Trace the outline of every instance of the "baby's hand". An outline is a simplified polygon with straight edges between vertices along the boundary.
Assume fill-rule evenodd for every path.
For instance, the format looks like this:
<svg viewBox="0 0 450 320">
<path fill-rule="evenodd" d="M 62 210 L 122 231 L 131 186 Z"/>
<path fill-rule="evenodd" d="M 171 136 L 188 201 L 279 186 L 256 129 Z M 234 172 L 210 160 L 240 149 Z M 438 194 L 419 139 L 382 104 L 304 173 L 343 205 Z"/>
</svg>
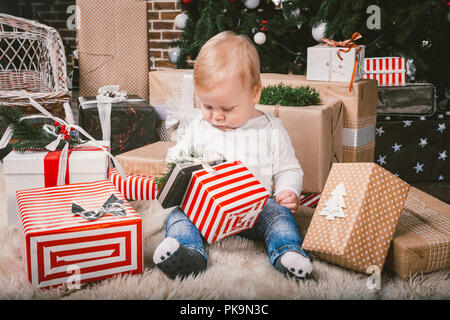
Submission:
<svg viewBox="0 0 450 320">
<path fill-rule="evenodd" d="M 277 204 L 283 205 L 284 206 L 291 210 L 291 214 L 296 214 L 298 205 L 298 201 L 297 197 L 295 193 L 289 190 L 283 190 L 278 193 L 276 200 Z"/>
</svg>

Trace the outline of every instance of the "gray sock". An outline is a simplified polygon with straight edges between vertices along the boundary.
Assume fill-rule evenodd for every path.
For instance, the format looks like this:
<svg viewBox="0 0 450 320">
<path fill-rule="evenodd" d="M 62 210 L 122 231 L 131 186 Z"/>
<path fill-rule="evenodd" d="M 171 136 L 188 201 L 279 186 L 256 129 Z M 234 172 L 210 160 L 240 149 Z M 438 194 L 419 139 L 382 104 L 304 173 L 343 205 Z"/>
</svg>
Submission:
<svg viewBox="0 0 450 320">
<path fill-rule="evenodd" d="M 310 275 L 312 273 L 313 267 L 311 263 L 310 259 L 295 251 L 287 251 L 278 257 L 275 262 L 274 267 L 281 272 L 290 276 L 301 279 L 307 279 Z"/>
<path fill-rule="evenodd" d="M 167 238 L 158 245 L 153 256 L 153 260 L 157 267 L 166 274 L 169 278 L 173 279 L 178 276 L 184 278 L 190 275 L 197 275 L 206 269 L 207 263 L 202 254 L 195 250 L 182 246 L 175 238 Z"/>
</svg>

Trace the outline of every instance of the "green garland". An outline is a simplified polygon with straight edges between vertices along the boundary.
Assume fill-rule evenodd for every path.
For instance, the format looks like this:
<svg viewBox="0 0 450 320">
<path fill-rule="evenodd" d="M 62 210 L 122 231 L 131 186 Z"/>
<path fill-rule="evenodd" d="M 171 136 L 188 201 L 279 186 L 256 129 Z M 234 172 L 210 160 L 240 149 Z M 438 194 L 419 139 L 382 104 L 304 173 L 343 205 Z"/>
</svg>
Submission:
<svg viewBox="0 0 450 320">
<path fill-rule="evenodd" d="M 12 125 L 13 132 L 12 139 L 18 141 L 12 144 L 13 149 L 19 152 L 23 152 L 31 150 L 45 150 L 45 147 L 50 143 L 55 140 L 56 137 L 47 132 L 41 127 L 34 126 L 29 120 L 20 120 L 24 115 L 19 109 L 0 105 L 0 119 L 3 119 L 7 124 L 7 126 Z M 70 147 L 84 143 L 79 139 L 74 137 L 70 133 L 68 142 Z M 57 150 L 62 149 L 66 143 L 65 139 L 58 144 Z"/>
<path fill-rule="evenodd" d="M 318 105 L 321 101 L 318 92 L 314 88 L 306 87 L 294 87 L 281 83 L 274 86 L 270 86 L 264 87 L 262 91 L 261 96 L 259 103 L 265 105 L 276 105 L 278 104 L 284 106 L 299 106 Z"/>
</svg>

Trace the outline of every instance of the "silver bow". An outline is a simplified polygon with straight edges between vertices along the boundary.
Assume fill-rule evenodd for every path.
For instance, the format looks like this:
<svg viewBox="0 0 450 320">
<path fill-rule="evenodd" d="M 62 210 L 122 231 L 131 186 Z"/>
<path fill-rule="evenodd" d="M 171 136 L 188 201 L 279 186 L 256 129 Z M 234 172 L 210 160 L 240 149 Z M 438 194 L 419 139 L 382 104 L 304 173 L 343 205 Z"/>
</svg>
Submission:
<svg viewBox="0 0 450 320">
<path fill-rule="evenodd" d="M 175 158 L 175 163 L 179 163 L 190 162 L 198 164 L 201 164 L 203 168 L 209 173 L 210 173 L 216 176 L 217 172 L 214 167 L 208 164 L 215 161 L 225 160 L 226 158 L 221 154 L 217 152 L 209 150 L 205 151 L 202 147 L 198 147 L 201 148 L 195 151 L 201 155 L 199 156 L 192 156 L 184 151 L 185 150 L 180 150 L 178 154 Z"/>
<path fill-rule="evenodd" d="M 118 199 L 113 193 L 106 201 L 99 209 L 95 210 L 86 210 L 74 201 L 72 201 L 72 214 L 80 216 L 88 220 L 94 220 L 98 219 L 102 217 L 107 213 L 117 216 L 126 216 L 126 210 L 123 204 L 125 201 Z"/>
<path fill-rule="evenodd" d="M 99 116 L 102 132 L 102 140 L 110 140 L 111 132 L 111 118 L 112 104 L 122 102 L 127 100 L 127 93 L 124 89 L 120 91 L 118 85 L 110 85 L 99 88 L 96 98 Z"/>
</svg>

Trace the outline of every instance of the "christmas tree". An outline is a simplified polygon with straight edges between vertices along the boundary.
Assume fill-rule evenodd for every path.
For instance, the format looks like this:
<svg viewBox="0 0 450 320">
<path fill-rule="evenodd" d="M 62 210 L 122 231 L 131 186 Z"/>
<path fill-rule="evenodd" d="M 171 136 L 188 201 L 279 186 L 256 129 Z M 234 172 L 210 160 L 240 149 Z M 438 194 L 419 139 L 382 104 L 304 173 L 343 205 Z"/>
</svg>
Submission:
<svg viewBox="0 0 450 320">
<path fill-rule="evenodd" d="M 344 184 L 342 182 L 337 185 L 335 189 L 331 193 L 330 197 L 325 204 L 324 208 L 319 212 L 319 216 L 326 216 L 327 220 L 335 220 L 335 218 L 345 218 L 346 216 L 343 210 L 346 206 L 345 202 L 346 192 Z"/>
<path fill-rule="evenodd" d="M 359 32 L 363 36 L 357 43 L 366 46 L 366 57 L 402 56 L 415 66 L 416 74 L 409 72 L 409 82 L 430 82 L 437 87 L 439 96 L 443 97 L 444 90 L 450 88 L 450 57 L 447 43 L 450 29 L 449 1 L 443 0 L 388 1 L 384 0 L 325 0 L 321 1 L 307 0 L 180 0 L 187 19 L 182 26 L 184 30 L 181 39 L 172 44 L 178 48 L 176 64 L 178 68 L 190 68 L 189 60 L 194 60 L 203 44 L 214 35 L 225 30 L 231 30 L 239 34 L 244 34 L 255 41 L 261 60 L 261 72 L 270 72 L 304 74 L 306 70 L 307 48 L 316 44 L 322 36 L 340 41 L 350 38 L 354 32 Z"/>
</svg>

